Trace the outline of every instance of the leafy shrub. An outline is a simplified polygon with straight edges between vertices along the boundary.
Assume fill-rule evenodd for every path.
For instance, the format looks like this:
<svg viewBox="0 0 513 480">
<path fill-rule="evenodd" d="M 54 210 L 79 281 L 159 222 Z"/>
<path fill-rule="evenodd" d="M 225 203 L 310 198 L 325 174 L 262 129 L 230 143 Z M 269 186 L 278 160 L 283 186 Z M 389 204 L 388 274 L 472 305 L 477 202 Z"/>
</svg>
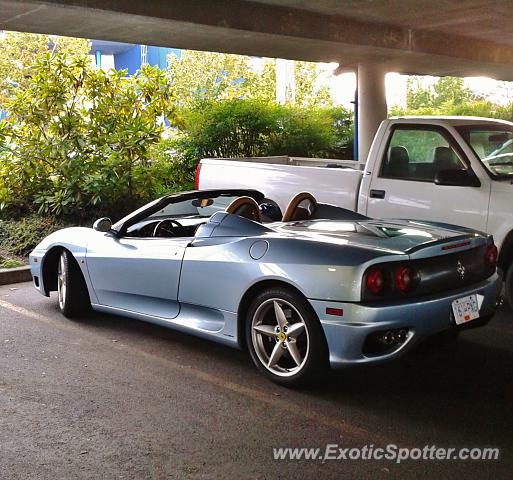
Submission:
<svg viewBox="0 0 513 480">
<path fill-rule="evenodd" d="M 271 135 L 267 155 L 285 155 L 303 157 L 316 157 L 349 158 L 352 153 L 351 145 L 352 141 L 352 117 L 344 108 L 300 108 L 280 106 L 277 122 L 279 130 Z"/>
<path fill-rule="evenodd" d="M 219 101 L 205 101 L 176 114 L 177 101 L 165 72 L 145 65 L 136 76 L 127 76 L 125 71 L 103 71 L 93 67 L 87 57 L 79 56 L 70 59 L 60 54 L 45 55 L 35 66 L 33 76 L 22 86 L 11 91 L 11 96 L 5 106 L 9 116 L 0 123 L 0 210 L 3 218 L 17 218 L 37 211 L 42 215 L 78 222 L 105 215 L 117 219 L 147 201 L 163 194 L 192 188 L 194 171 L 200 158 L 206 156 L 223 157 L 284 155 L 347 158 L 352 135 L 351 115 L 342 108 L 285 106 L 264 100 L 238 99 Z M 177 127 L 170 129 L 173 138 L 165 139 L 163 117 L 170 119 Z M 14 246 L 15 251 L 26 250 L 30 247 Z"/>
<path fill-rule="evenodd" d="M 44 237 L 57 230 L 66 226 L 57 222 L 53 219 L 34 216 L 30 216 L 19 220 L 0 220 L 0 249 L 14 255 L 25 256 L 29 254 L 33 249 Z"/>
<path fill-rule="evenodd" d="M 198 161 L 197 151 L 188 139 L 182 136 L 177 138 L 164 139 L 152 147 L 150 154 L 152 159 L 150 166 L 153 183 L 152 187 L 155 197 L 178 191 L 183 191 L 193 189 L 194 183 L 194 174 Z"/>
<path fill-rule="evenodd" d="M 77 57 L 70 59 L 60 55 L 48 55 L 37 64 L 37 74 L 33 76 L 26 88 L 18 88 L 6 106 L 9 115 L 0 127 L 0 143 L 8 150 L 0 156 L 0 199 L 2 206 L 15 211 L 34 204 L 38 206 L 40 213 L 64 216 L 71 214 L 83 218 L 102 212 L 118 217 L 151 197 L 154 171 L 149 153 L 152 146 L 160 141 L 163 129 L 162 116 L 173 117 L 171 97 L 165 73 L 157 68 L 144 66 L 137 75 L 126 77 L 126 71 L 104 71 L 93 67 L 87 57 Z"/>
<path fill-rule="evenodd" d="M 0 257 L 0 268 L 12 268 L 24 266 L 24 263 L 16 259 L 10 258 L 6 259 L 2 259 L 2 257 Z"/>
<path fill-rule="evenodd" d="M 346 155 L 345 147 L 351 142 L 352 132 L 352 125 L 349 113 L 342 108 L 300 108 L 253 100 L 236 100 L 209 103 L 197 110 L 182 112 L 184 132 L 190 149 L 198 157 L 246 157 L 279 155 L 302 156 L 311 156 Z"/>
</svg>

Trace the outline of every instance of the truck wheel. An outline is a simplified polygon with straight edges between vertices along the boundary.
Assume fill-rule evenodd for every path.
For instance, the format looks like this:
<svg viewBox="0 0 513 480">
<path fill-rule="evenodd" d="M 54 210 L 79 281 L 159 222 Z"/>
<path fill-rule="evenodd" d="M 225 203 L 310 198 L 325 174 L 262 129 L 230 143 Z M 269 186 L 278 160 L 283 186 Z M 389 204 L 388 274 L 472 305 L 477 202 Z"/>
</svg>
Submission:
<svg viewBox="0 0 513 480">
<path fill-rule="evenodd" d="M 64 316 L 68 318 L 76 318 L 86 313 L 90 308 L 90 301 L 88 291 L 81 270 L 72 255 L 67 250 L 63 250 L 59 256 L 57 274 L 57 285 L 59 309 Z"/>
<path fill-rule="evenodd" d="M 513 264 L 511 264 L 508 269 L 505 278 L 504 288 L 505 290 L 505 298 L 510 308 L 513 310 Z"/>
<path fill-rule="evenodd" d="M 264 291 L 255 298 L 248 309 L 246 320 L 246 338 L 252 360 L 259 370 L 267 377 L 276 383 L 289 387 L 297 387 L 309 385 L 315 380 L 321 377 L 327 366 L 327 346 L 323 331 L 318 319 L 310 304 L 299 294 L 286 288 L 272 288 Z"/>
</svg>

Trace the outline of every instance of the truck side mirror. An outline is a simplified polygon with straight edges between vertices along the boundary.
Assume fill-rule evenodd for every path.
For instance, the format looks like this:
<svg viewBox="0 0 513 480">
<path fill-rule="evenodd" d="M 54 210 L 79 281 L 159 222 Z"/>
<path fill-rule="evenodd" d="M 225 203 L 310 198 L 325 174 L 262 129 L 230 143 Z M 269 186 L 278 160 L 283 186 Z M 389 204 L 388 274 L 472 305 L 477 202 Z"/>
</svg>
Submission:
<svg viewBox="0 0 513 480">
<path fill-rule="evenodd" d="M 451 169 L 449 170 L 442 170 L 438 171 L 435 175 L 434 182 L 436 185 L 449 186 L 480 187 L 481 186 L 481 182 L 472 170 Z"/>
</svg>

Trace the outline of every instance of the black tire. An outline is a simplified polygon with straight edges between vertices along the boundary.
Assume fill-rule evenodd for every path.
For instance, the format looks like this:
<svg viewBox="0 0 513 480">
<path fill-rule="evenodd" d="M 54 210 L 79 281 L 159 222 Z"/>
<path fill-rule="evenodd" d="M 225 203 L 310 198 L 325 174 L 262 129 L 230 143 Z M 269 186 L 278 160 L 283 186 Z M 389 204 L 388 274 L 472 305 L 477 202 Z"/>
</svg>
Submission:
<svg viewBox="0 0 513 480">
<path fill-rule="evenodd" d="M 63 249 L 58 259 L 57 277 L 57 285 L 59 308 L 62 314 L 68 318 L 77 318 L 87 313 L 90 309 L 90 300 L 86 284 L 80 268 L 71 253 Z M 64 289 L 63 286 L 62 273 L 64 273 Z"/>
<path fill-rule="evenodd" d="M 509 266 L 509 267 L 506 274 L 504 283 L 505 299 L 511 310 L 513 310 L 513 264 Z"/>
<path fill-rule="evenodd" d="M 275 383 L 288 387 L 299 387 L 310 386 L 323 378 L 328 366 L 328 350 L 323 330 L 313 309 L 304 297 L 291 289 L 278 287 L 265 290 L 256 296 L 249 306 L 245 320 L 247 344 L 252 361 L 263 374 Z M 287 322 L 283 328 L 284 333 L 288 331 L 292 336 L 285 335 L 287 340 L 279 340 L 279 332 L 275 329 L 280 327 L 274 303 L 278 303 L 280 311 L 285 314 Z M 276 364 L 270 367 L 266 364 L 265 360 L 270 360 L 275 348 L 283 347 L 283 352 L 279 354 L 280 358 Z M 254 329 L 254 325 L 267 328 L 268 332 L 262 334 Z M 291 352 L 294 345 L 294 354 L 300 353 L 301 364 L 294 360 L 294 356 Z M 276 322 L 275 327 L 272 320 L 273 315 Z M 270 333 L 274 327 L 276 334 Z M 284 370 L 277 373 L 272 370 Z M 294 324 L 301 328 L 293 328 Z"/>
</svg>

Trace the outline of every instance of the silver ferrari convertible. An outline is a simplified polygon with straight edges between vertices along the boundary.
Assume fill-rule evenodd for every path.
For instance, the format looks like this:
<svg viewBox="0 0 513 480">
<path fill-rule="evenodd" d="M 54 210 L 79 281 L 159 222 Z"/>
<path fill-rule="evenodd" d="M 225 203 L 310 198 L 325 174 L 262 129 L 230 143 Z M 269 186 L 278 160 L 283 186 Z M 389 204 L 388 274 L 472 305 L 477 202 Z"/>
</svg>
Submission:
<svg viewBox="0 0 513 480">
<path fill-rule="evenodd" d="M 447 334 L 454 337 L 461 329 L 486 323 L 494 313 L 499 287 L 496 271 L 497 250 L 491 236 L 459 227 L 407 220 L 388 221 L 371 219 L 347 210 L 319 202 L 306 191 L 294 197 L 283 213 L 276 203 L 255 190 L 208 190 L 171 194 L 152 202 L 113 224 L 106 218 L 98 219 L 92 228 L 66 228 L 48 236 L 31 252 L 30 263 L 35 288 L 45 296 L 56 290 L 59 308 L 66 317 L 81 316 L 90 309 L 153 322 L 249 351 L 254 364 L 273 381 L 292 387 L 314 380 L 326 366 L 337 368 L 394 359 L 428 337 Z"/>
</svg>

